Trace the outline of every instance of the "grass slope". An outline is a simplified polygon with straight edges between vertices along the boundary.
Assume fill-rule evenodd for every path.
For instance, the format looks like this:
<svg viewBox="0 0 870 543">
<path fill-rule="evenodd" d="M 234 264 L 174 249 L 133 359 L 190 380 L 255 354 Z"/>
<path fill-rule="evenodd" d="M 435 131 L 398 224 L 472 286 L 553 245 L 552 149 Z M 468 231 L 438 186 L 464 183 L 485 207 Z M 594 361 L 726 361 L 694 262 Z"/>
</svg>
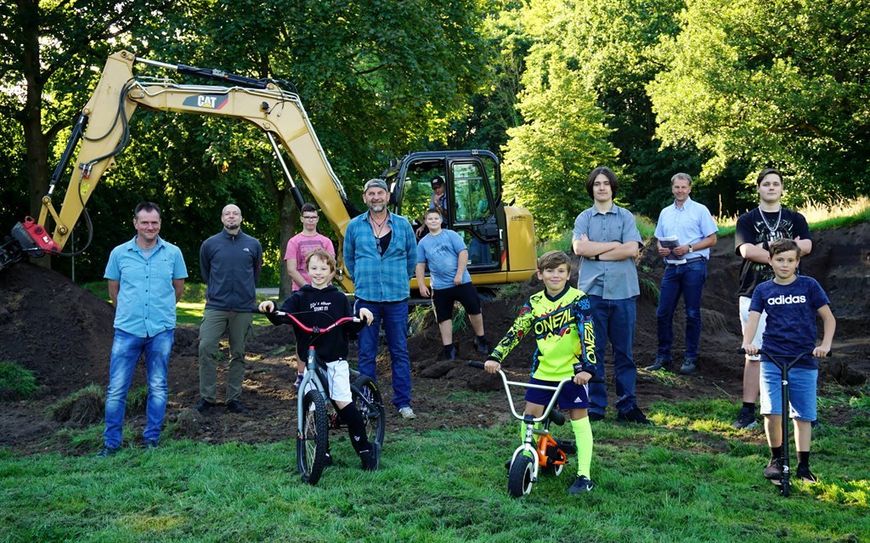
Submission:
<svg viewBox="0 0 870 543">
<path fill-rule="evenodd" d="M 814 468 L 824 482 L 813 486 L 797 484 L 791 499 L 784 499 L 759 475 L 768 455 L 759 434 L 730 429 L 731 404 L 718 400 L 653 405 L 651 412 L 657 428 L 627 427 L 608 422 L 596 423 L 593 475 L 599 486 L 590 494 L 570 498 L 565 491 L 572 479 L 574 464 L 559 478 L 544 476 L 529 496 L 518 501 L 507 496 L 504 461 L 516 444 L 516 427 L 388 434 L 382 469 L 375 473 L 362 472 L 346 437 L 333 434 L 334 465 L 315 488 L 302 484 L 294 470 L 295 448 L 291 441 L 265 445 L 229 444 L 217 445 L 168 439 L 156 452 L 129 448 L 106 460 L 50 454 L 23 457 L 0 451 L 0 541 L 289 541 L 312 542 L 370 541 L 375 542 L 531 541 L 644 542 L 672 541 L 749 542 L 858 542 L 870 538 L 868 462 L 868 414 L 865 389 L 852 403 L 849 422 L 827 428 L 814 444 Z M 100 433 L 93 427 L 61 437 L 97 448 Z M 846 396 L 836 408 L 851 405 Z"/>
</svg>

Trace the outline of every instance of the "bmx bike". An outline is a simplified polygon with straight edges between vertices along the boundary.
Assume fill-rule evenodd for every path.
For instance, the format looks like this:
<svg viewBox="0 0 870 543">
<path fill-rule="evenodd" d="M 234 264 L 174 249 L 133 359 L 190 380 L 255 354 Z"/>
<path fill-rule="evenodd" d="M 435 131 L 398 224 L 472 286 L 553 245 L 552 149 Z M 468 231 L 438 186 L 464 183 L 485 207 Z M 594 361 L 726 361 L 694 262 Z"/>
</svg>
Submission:
<svg viewBox="0 0 870 543">
<path fill-rule="evenodd" d="M 539 473 L 552 474 L 559 477 L 568 463 L 567 455 L 576 453 L 576 447 L 572 444 L 555 439 L 550 432 L 550 424 L 563 425 L 566 419 L 562 413 L 553 409 L 564 385 L 572 381 L 571 378 L 560 381 L 556 387 L 515 381 L 510 381 L 502 370 L 497 371 L 502 380 L 511 412 L 514 418 L 524 423 L 525 427 L 523 441 L 514 451 L 508 464 L 508 491 L 511 496 L 518 498 L 530 494 L 533 486 L 538 480 Z M 517 413 L 511 393 L 511 387 L 533 388 L 554 391 L 553 396 L 539 417 Z M 470 360 L 467 365 L 484 370 L 484 363 Z M 534 427 L 540 422 L 540 427 Z"/>
<path fill-rule="evenodd" d="M 315 349 L 316 340 L 335 328 L 351 323 L 359 323 L 360 319 L 353 317 L 343 317 L 325 327 L 307 326 L 292 314 L 275 310 L 272 314 L 292 321 L 298 328 L 313 336 L 307 352 L 306 370 L 297 395 L 297 436 L 296 440 L 297 468 L 304 482 L 313 485 L 317 484 L 325 468 L 330 464 L 328 434 L 330 429 L 339 429 L 344 427 L 338 415 L 338 409 L 328 392 L 328 379 L 325 366 L 319 362 Z M 375 453 L 376 462 L 379 462 L 385 431 L 385 411 L 381 393 L 374 380 L 351 368 L 350 373 L 350 384 L 352 400 L 365 422 L 366 431 Z"/>
<path fill-rule="evenodd" d="M 799 360 L 813 355 L 812 351 L 802 353 L 788 360 L 781 356 L 778 358 L 760 348 L 757 353 L 766 357 L 781 371 L 780 383 L 781 389 L 781 415 L 782 451 L 780 458 L 782 469 L 782 475 L 780 479 L 772 479 L 773 483 L 778 485 L 782 496 L 787 498 L 790 494 L 791 478 L 789 459 L 789 432 L 790 418 L 789 385 L 788 372 Z M 745 355 L 745 350 L 740 347 L 739 352 Z M 831 356 L 830 351 L 826 356 Z"/>
</svg>

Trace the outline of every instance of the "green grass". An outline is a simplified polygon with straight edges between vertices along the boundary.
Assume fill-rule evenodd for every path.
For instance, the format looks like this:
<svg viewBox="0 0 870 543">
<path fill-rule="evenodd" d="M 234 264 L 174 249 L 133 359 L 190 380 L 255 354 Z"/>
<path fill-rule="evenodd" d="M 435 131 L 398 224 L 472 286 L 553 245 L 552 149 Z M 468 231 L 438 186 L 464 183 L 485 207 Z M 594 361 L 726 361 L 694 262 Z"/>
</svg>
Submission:
<svg viewBox="0 0 870 543">
<path fill-rule="evenodd" d="M 0 399 L 18 400 L 30 398 L 37 392 L 38 388 L 36 378 L 33 372 L 16 363 L 8 361 L 0 361 Z"/>
<path fill-rule="evenodd" d="M 332 451 L 337 465 L 327 470 L 317 488 L 302 484 L 294 470 L 294 443 L 212 445 L 168 438 L 156 452 L 130 448 L 107 460 L 49 454 L 22 456 L 0 449 L 0 523 L 3 541 L 342 541 L 507 542 L 523 541 L 658 542 L 662 541 L 759 542 L 863 541 L 870 535 L 870 482 L 867 478 L 867 411 L 859 406 L 850 422 L 814 442 L 814 469 L 824 482 L 817 485 L 796 484 L 791 499 L 782 498 L 759 474 L 768 454 L 760 434 L 730 429 L 733 405 L 723 400 L 701 400 L 676 404 L 654 404 L 649 412 L 658 427 L 643 428 L 596 422 L 593 474 L 598 486 L 592 494 L 570 498 L 565 491 L 572 479 L 569 469 L 561 478 L 543 476 L 529 497 L 519 500 L 508 497 L 503 462 L 516 444 L 515 424 L 489 429 L 388 432 L 381 471 L 363 473 L 346 438 L 334 433 Z M 99 446 L 99 425 L 78 432 L 66 430 L 57 437 L 84 451 Z M 835 407 L 849 406 L 851 398 L 841 397 Z M 561 427 L 556 434 L 569 435 L 571 430 Z"/>
</svg>

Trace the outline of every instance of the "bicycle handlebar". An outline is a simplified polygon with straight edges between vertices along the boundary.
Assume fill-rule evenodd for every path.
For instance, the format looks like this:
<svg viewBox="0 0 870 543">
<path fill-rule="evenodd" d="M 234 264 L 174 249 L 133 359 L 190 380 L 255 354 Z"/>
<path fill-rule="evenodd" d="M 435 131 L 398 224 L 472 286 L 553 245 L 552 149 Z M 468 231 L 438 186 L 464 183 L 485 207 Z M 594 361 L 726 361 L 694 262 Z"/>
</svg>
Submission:
<svg viewBox="0 0 870 543">
<path fill-rule="evenodd" d="M 797 358 L 802 358 L 806 356 L 813 356 L 813 351 L 808 351 L 798 355 Z M 767 356 L 773 358 L 769 353 L 760 348 L 759 347 L 758 354 Z M 833 355 L 833 350 L 829 350 L 823 358 L 832 357 Z M 741 347 L 736 350 L 738 354 L 746 354 L 745 350 Z"/>
<path fill-rule="evenodd" d="M 308 326 L 303 323 L 293 314 L 277 310 L 270 313 L 264 312 L 264 314 L 270 314 L 290 319 L 293 323 L 306 333 L 317 334 L 324 334 L 340 326 L 350 323 L 358 323 L 362 321 L 362 319 L 355 317 L 342 317 L 326 327 L 313 326 L 313 327 Z"/>
<path fill-rule="evenodd" d="M 483 370 L 485 369 L 485 363 L 478 361 L 467 361 L 466 364 L 467 366 L 472 367 Z M 595 383 L 603 383 L 603 381 L 592 373 L 592 378 L 588 382 L 588 384 Z M 572 381 L 574 378 L 568 378 L 563 381 Z"/>
</svg>

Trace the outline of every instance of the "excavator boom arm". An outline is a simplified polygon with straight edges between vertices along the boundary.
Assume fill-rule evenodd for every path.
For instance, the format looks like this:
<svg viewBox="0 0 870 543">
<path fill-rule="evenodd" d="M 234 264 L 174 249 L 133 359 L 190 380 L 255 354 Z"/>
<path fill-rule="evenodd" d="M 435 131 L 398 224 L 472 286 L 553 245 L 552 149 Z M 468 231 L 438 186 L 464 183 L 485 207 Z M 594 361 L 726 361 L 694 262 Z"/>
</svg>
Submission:
<svg viewBox="0 0 870 543">
<path fill-rule="evenodd" d="M 46 251 L 57 252 L 62 250 L 91 195 L 105 173 L 129 141 L 129 120 L 139 106 L 158 111 L 186 113 L 227 117 L 245 120 L 256 125 L 284 148 L 317 203 L 339 237 L 339 247 L 350 218 L 345 190 L 330 165 L 298 95 L 280 88 L 275 84 L 221 73 L 220 78 L 231 82 L 251 84 L 252 88 L 246 86 L 182 85 L 168 79 L 138 78 L 133 75 L 134 54 L 124 51 L 109 56 L 95 91 L 82 111 L 86 124 L 66 194 L 59 213 L 52 204 L 50 191 L 44 198 L 37 224 L 46 230 L 49 216 L 55 221 L 50 240 L 39 246 Z M 178 64 L 179 71 L 207 76 L 206 71 Z M 145 61 L 150 64 L 173 67 L 162 63 Z"/>
</svg>

